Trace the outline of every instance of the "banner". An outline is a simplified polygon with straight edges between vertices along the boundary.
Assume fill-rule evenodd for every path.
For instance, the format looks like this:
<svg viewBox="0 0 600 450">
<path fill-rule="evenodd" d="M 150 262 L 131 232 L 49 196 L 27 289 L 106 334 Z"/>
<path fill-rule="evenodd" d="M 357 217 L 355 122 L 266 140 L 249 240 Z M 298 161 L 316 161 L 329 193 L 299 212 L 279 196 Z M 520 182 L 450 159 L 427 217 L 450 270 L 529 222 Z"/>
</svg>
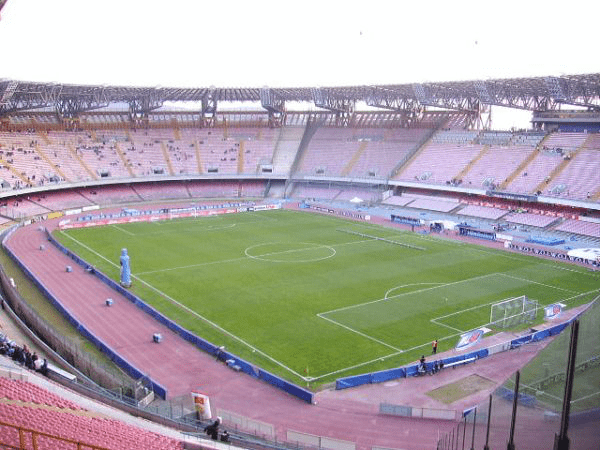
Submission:
<svg viewBox="0 0 600 450">
<path fill-rule="evenodd" d="M 192 391 L 191 394 L 193 398 L 195 408 L 197 412 L 199 419 L 208 420 L 212 419 L 212 416 L 210 406 L 210 401 L 208 396 L 196 391 Z"/>
<path fill-rule="evenodd" d="M 557 304 L 553 304 L 549 305 L 544 308 L 544 315 L 545 319 L 550 320 L 555 319 L 559 316 L 562 311 L 563 305 L 559 303 Z"/>
<path fill-rule="evenodd" d="M 61 217 L 64 215 L 62 211 L 57 211 L 59 212 L 52 212 L 48 213 L 47 218 L 48 219 L 52 219 L 56 218 Z"/>
<path fill-rule="evenodd" d="M 463 350 L 468 348 L 474 345 L 480 341 L 484 333 L 483 329 L 478 329 L 462 334 L 455 348 L 457 350 Z"/>
<path fill-rule="evenodd" d="M 561 260 L 570 261 L 589 264 L 594 265 L 598 265 L 597 261 L 591 260 L 587 258 L 578 257 L 574 256 L 569 256 L 568 253 L 563 253 L 556 250 L 545 249 L 531 246 L 515 244 L 511 242 L 509 248 L 513 250 L 517 250 L 526 253 L 530 253 L 538 255 L 552 257 Z"/>
</svg>

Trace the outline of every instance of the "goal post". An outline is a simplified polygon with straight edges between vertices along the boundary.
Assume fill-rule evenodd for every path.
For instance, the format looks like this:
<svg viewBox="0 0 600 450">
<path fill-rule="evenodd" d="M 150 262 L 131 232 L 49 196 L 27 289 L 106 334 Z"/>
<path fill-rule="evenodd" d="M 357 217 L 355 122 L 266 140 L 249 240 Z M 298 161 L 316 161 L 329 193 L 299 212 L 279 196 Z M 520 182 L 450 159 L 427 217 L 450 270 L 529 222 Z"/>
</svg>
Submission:
<svg viewBox="0 0 600 450">
<path fill-rule="evenodd" d="M 509 328 L 524 323 L 532 323 L 536 318 L 540 303 L 535 300 L 530 299 L 525 295 L 518 297 L 509 299 L 498 302 L 491 305 L 490 320 L 490 325 L 502 328 Z"/>
</svg>

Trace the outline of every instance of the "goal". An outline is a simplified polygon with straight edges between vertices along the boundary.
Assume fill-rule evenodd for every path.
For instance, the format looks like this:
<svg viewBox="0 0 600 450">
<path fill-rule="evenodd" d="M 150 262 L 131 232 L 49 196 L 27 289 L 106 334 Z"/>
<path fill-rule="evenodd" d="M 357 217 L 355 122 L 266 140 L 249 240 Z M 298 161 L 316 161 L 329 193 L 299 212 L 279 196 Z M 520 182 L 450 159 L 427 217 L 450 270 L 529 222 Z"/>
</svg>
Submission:
<svg viewBox="0 0 600 450">
<path fill-rule="evenodd" d="M 530 299 L 524 295 L 522 296 L 505 300 L 491 305 L 490 324 L 500 328 L 509 328 L 524 323 L 532 323 L 536 318 L 539 307 L 539 303 L 535 300 Z"/>
</svg>

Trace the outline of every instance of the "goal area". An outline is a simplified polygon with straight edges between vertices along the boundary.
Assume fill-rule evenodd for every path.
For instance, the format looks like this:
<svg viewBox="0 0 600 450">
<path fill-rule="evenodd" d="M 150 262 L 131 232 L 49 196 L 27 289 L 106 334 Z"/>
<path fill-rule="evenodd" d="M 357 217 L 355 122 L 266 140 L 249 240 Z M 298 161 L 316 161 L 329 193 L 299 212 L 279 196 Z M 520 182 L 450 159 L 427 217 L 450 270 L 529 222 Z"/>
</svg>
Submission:
<svg viewBox="0 0 600 450">
<path fill-rule="evenodd" d="M 528 298 L 524 295 L 519 297 L 508 299 L 491 305 L 490 321 L 490 325 L 500 328 L 510 328 L 525 323 L 530 323 L 536 320 L 537 314 L 539 307 L 539 302 Z"/>
</svg>

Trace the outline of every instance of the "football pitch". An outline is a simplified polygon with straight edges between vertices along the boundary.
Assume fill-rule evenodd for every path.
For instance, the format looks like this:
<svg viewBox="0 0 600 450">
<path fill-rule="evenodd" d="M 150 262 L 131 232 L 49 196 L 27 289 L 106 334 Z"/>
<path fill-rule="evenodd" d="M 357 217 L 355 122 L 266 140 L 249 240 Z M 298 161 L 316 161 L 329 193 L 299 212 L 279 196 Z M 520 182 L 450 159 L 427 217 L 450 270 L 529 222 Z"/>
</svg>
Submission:
<svg viewBox="0 0 600 450">
<path fill-rule="evenodd" d="M 560 302 L 570 307 L 590 301 L 598 287 L 598 278 L 584 268 L 405 231 L 305 212 L 278 210 L 221 215 L 199 218 L 94 227 L 55 232 L 56 239 L 115 280 L 119 281 L 121 248 L 127 248 L 131 259 L 132 291 L 154 307 L 192 332 L 256 365 L 296 383 L 315 387 L 340 377 L 401 366 L 431 353 L 431 341 L 438 338 L 440 351 L 453 348 L 461 333 L 489 324 L 491 304 L 507 299 L 525 295 L 543 305 Z M 540 310 L 537 321 L 543 321 Z"/>
</svg>

